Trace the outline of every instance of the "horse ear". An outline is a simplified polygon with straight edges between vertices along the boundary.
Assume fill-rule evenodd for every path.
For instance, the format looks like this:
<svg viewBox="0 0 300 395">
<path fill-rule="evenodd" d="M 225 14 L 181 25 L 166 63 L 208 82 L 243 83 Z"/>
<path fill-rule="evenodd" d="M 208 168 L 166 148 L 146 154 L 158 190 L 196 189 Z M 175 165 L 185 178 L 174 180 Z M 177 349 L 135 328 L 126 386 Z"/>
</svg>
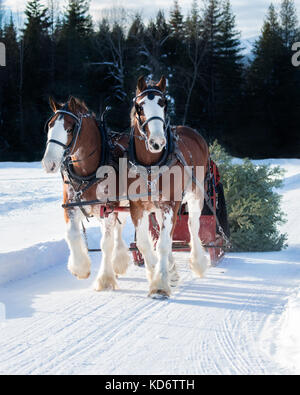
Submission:
<svg viewBox="0 0 300 395">
<path fill-rule="evenodd" d="M 165 76 L 162 76 L 161 79 L 157 85 L 158 89 L 159 88 L 164 94 L 166 90 L 166 80 Z"/>
<path fill-rule="evenodd" d="M 144 91 L 147 87 L 147 86 L 144 76 L 140 76 L 138 80 L 137 87 L 137 95 Z"/>
<path fill-rule="evenodd" d="M 55 112 L 62 107 L 61 106 L 57 101 L 56 103 L 56 101 L 53 97 L 49 97 L 49 102 L 50 106 L 53 111 L 54 112 Z"/>
<path fill-rule="evenodd" d="M 69 110 L 70 108 L 71 112 L 76 113 L 77 111 L 77 102 L 76 97 L 75 99 L 72 95 L 69 100 Z"/>
</svg>

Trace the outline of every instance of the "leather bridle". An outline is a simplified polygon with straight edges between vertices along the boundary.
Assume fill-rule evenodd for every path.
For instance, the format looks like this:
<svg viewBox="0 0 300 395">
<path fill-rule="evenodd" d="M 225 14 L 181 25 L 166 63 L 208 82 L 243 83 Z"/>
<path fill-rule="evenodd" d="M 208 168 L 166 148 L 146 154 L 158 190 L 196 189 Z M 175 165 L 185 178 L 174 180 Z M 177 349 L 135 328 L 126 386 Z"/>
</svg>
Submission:
<svg viewBox="0 0 300 395">
<path fill-rule="evenodd" d="M 52 115 L 46 123 L 44 129 L 45 133 L 47 133 L 49 128 L 49 124 L 55 115 L 59 114 L 64 115 L 68 115 L 74 119 L 75 121 L 75 125 L 72 129 L 68 130 L 67 129 L 67 134 L 71 134 L 72 132 L 72 138 L 71 142 L 67 145 L 55 139 L 50 139 L 47 141 L 47 145 L 51 143 L 56 144 L 60 146 L 64 149 L 64 152 L 63 157 L 72 156 L 74 152 L 82 127 L 82 122 L 83 118 L 87 118 L 91 117 L 91 114 L 81 114 L 78 116 L 68 110 L 68 106 L 66 105 L 63 109 L 55 111 L 54 115 Z"/>
<path fill-rule="evenodd" d="M 145 144 L 148 151 L 149 146 L 148 143 L 148 138 L 147 134 L 146 127 L 150 122 L 154 120 L 158 120 L 162 122 L 163 124 L 165 137 L 167 137 L 167 132 L 169 124 L 166 120 L 160 117 L 156 116 L 151 117 L 144 122 L 142 121 L 141 117 L 141 113 L 139 103 L 137 103 L 137 99 L 147 94 L 150 100 L 154 100 L 155 94 L 157 95 L 158 94 L 161 98 L 165 99 L 165 97 L 164 93 L 160 90 L 154 87 L 150 86 L 134 98 L 133 100 L 137 115 L 136 118 L 138 122 L 138 128 L 141 135 L 141 139 L 145 141 Z M 166 103 L 165 110 L 165 115 L 167 111 L 167 105 Z"/>
</svg>

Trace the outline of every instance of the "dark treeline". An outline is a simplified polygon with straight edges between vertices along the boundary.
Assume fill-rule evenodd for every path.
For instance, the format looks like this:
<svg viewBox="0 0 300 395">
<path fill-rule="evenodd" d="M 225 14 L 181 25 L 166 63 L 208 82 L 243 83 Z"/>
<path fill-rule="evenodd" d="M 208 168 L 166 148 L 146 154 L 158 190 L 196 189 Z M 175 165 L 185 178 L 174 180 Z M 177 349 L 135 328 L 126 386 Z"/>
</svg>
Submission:
<svg viewBox="0 0 300 395">
<path fill-rule="evenodd" d="M 168 78 L 169 112 L 173 124 L 187 124 L 199 130 L 210 142 L 217 138 L 232 155 L 255 158 L 274 157 L 300 157 L 299 137 L 300 113 L 300 69 L 292 66 L 292 44 L 300 39 L 295 7 L 292 0 L 283 0 L 278 12 L 271 4 L 250 60 L 243 58 L 240 37 L 229 0 L 193 1 L 188 15 L 184 16 L 177 1 L 173 3 L 172 11 L 167 15 L 160 11 L 154 19 L 146 23 L 139 14 L 129 18 L 123 9 L 113 9 L 95 26 L 89 13 L 89 3 L 85 0 L 70 0 L 65 10 L 58 10 L 54 0 L 49 0 L 47 9 L 40 0 L 29 0 L 26 7 L 24 27 L 18 31 L 12 18 L 4 20 L 0 33 L 0 41 L 7 45 L 7 66 L 0 68 L 0 160 L 40 160 L 45 142 L 43 131 L 44 122 L 50 114 L 48 100 L 50 95 L 63 102 L 71 95 L 77 96 L 84 100 L 91 109 L 100 114 L 107 104 L 113 107 L 108 117 L 109 127 L 126 132 L 130 129 L 129 114 L 137 79 L 142 74 L 157 81 L 163 74 Z"/>
</svg>

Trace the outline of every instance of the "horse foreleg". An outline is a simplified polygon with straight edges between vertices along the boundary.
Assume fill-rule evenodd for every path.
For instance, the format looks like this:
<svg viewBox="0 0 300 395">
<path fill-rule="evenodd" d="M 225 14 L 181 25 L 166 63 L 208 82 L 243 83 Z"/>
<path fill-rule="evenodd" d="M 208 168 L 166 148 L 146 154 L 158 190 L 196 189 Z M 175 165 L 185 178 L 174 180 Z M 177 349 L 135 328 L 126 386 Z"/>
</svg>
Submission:
<svg viewBox="0 0 300 395">
<path fill-rule="evenodd" d="M 172 250 L 169 254 L 169 283 L 172 288 L 176 288 L 179 282 L 180 278 L 177 270 L 177 266 L 173 256 Z"/>
<path fill-rule="evenodd" d="M 169 297 L 171 294 L 171 289 L 169 283 L 169 263 L 172 252 L 172 233 L 174 217 L 173 209 L 169 208 L 164 210 L 161 214 L 160 236 L 158 240 L 156 248 L 158 255 L 158 263 L 155 269 L 152 281 L 150 285 L 150 289 L 149 296 L 158 297 Z"/>
<path fill-rule="evenodd" d="M 125 274 L 128 268 L 130 260 L 131 260 L 128 249 L 122 237 L 123 228 L 124 228 L 128 214 L 126 213 L 119 213 L 118 216 L 119 221 L 116 221 L 114 232 L 114 248 L 112 258 L 113 269 L 116 274 L 123 275 Z"/>
<path fill-rule="evenodd" d="M 168 258 L 169 272 L 169 284 L 172 288 L 176 288 L 179 282 L 180 278 L 178 273 L 177 268 L 176 262 L 174 258 L 172 248 L 169 254 Z M 173 240 L 173 235 L 178 215 L 177 214 L 179 209 L 180 203 L 177 203 L 174 209 L 173 226 L 171 236 Z M 160 229 L 162 228 L 162 219 L 163 219 L 161 210 L 156 210 L 156 218 L 159 225 Z"/>
<path fill-rule="evenodd" d="M 70 251 L 70 255 L 68 263 L 68 268 L 71 273 L 79 279 L 85 279 L 90 276 L 90 272 L 91 262 L 88 253 L 87 248 L 81 235 L 80 229 L 80 225 L 82 218 L 82 214 L 76 208 L 70 213 L 68 213 L 66 217 L 67 221 L 67 225 L 66 240 L 68 244 Z"/>
<path fill-rule="evenodd" d="M 101 291 L 111 289 L 116 289 L 117 287 L 116 279 L 112 263 L 112 257 L 114 246 L 114 230 L 116 222 L 116 214 L 112 213 L 114 214 L 110 214 L 108 218 L 102 219 L 100 221 L 102 236 L 101 241 L 102 259 L 99 271 L 96 280 L 94 284 L 94 289 L 97 291 Z"/>
<path fill-rule="evenodd" d="M 208 256 L 205 252 L 199 237 L 200 223 L 200 219 L 203 206 L 204 202 L 203 199 L 197 199 L 194 195 L 190 195 L 187 200 L 189 215 L 188 223 L 190 235 L 191 256 L 190 257 L 191 268 L 196 275 L 202 278 L 206 270 L 210 263 L 210 260 Z"/>
<path fill-rule="evenodd" d="M 137 247 L 143 256 L 145 263 L 148 281 L 152 280 L 153 273 L 157 260 L 154 252 L 153 243 L 150 238 L 149 225 L 149 213 L 146 211 L 144 211 L 143 216 L 139 219 L 135 225 L 136 229 L 136 241 Z"/>
</svg>

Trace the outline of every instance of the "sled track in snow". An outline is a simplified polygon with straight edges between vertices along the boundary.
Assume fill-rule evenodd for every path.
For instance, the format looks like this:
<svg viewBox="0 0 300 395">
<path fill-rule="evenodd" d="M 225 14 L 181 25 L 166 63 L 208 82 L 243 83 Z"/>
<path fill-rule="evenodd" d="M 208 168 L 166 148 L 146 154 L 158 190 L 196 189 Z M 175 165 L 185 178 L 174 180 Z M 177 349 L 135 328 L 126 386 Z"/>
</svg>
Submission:
<svg viewBox="0 0 300 395">
<path fill-rule="evenodd" d="M 187 253 L 175 253 L 181 279 L 179 287 L 175 290 L 171 299 L 166 301 L 157 301 L 147 297 L 148 287 L 144 269 L 131 265 L 127 275 L 117 280 L 121 290 L 96 293 L 91 288 L 98 266 L 99 257 L 93 257 L 93 271 L 91 279 L 81 282 L 71 276 L 64 265 L 59 265 L 22 280 L 6 284 L 0 292 L 0 298 L 7 306 L 7 321 L 0 329 L 0 344 L 1 350 L 0 373 L 35 374 L 223 374 L 257 374 L 286 372 L 274 363 L 261 349 L 258 341 L 266 320 L 274 309 L 282 309 L 284 296 L 289 290 L 285 283 L 270 281 L 266 283 L 252 277 L 256 270 L 251 262 L 244 261 L 240 270 L 240 261 L 227 257 L 219 267 L 209 269 L 206 278 L 198 279 L 190 272 Z M 275 271 L 275 277 L 285 270 L 278 266 Z M 269 302 L 263 295 L 269 295 Z"/>
</svg>

